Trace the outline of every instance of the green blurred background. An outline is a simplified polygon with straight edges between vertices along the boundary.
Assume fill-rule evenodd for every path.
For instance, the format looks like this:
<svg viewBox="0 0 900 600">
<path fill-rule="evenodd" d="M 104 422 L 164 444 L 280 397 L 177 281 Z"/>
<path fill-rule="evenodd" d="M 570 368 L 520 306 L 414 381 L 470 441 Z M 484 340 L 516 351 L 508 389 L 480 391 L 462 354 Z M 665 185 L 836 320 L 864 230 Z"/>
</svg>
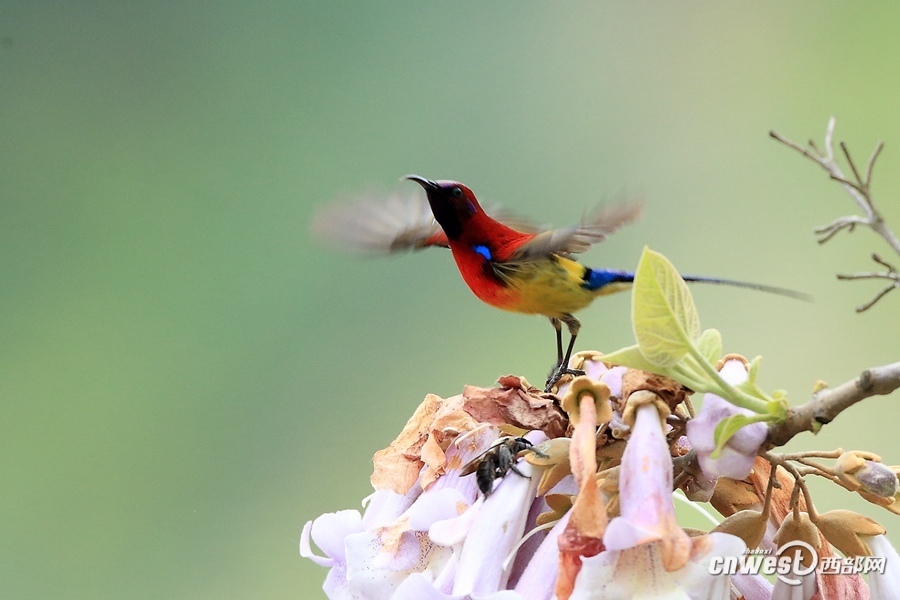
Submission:
<svg viewBox="0 0 900 600">
<path fill-rule="evenodd" d="M 504 313 L 480 304 L 462 284 L 448 253 L 436 251 L 378 261 L 335 256 L 311 241 L 308 226 L 315 207 L 372 185 L 387 188 L 406 172 L 465 181 L 480 195 L 542 222 L 569 223 L 597 201 L 624 191 L 645 197 L 646 217 L 583 257 L 589 265 L 633 268 L 645 243 L 667 255 L 683 272 L 724 276 L 791 287 L 816 295 L 814 305 L 731 288 L 694 288 L 703 324 L 721 329 L 727 351 L 764 356 L 763 383 L 803 402 L 817 378 L 839 383 L 866 367 L 900 360 L 900 294 L 889 296 L 866 315 L 852 311 L 876 292 L 878 284 L 837 282 L 834 273 L 868 270 L 871 251 L 888 252 L 884 243 L 865 230 L 817 246 L 811 228 L 855 210 L 848 197 L 817 168 L 768 138 L 770 128 L 800 140 L 821 139 L 829 114 L 838 115 L 838 134 L 861 159 L 886 140 L 874 190 L 889 223 L 900 230 L 900 110 L 900 5 L 891 3 L 755 2 L 576 3 L 498 2 L 295 3 L 53 2 L 1 0 L 0 16 L 0 597 L 12 599 L 318 599 L 325 571 L 298 557 L 297 545 L 303 522 L 327 511 L 356 506 L 369 491 L 370 455 L 389 442 L 427 392 L 453 396 L 467 383 L 486 385 L 510 371 L 541 382 L 553 357 L 552 331 L 545 319 Z M 870 400 L 792 447 L 864 447 L 900 464 L 895 398 Z M 611 350 L 632 342 L 627 293 L 585 309 L 580 349 Z M 846 492 L 816 486 L 819 508 L 869 508 Z M 872 511 L 891 531 L 900 531 L 900 517 Z"/>
</svg>

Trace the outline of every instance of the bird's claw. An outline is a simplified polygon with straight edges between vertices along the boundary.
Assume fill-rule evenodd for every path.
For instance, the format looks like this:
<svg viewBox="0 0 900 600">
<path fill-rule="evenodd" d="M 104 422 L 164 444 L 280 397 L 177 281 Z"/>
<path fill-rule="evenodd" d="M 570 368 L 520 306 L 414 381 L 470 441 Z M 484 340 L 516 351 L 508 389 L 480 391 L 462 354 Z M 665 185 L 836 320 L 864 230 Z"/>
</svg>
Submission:
<svg viewBox="0 0 900 600">
<path fill-rule="evenodd" d="M 550 393 L 553 387 L 560 379 L 566 375 L 571 375 L 574 377 L 585 375 L 585 371 L 577 369 L 571 369 L 567 367 L 561 366 L 554 369 L 546 382 L 546 386 L 544 390 L 545 393 Z"/>
</svg>

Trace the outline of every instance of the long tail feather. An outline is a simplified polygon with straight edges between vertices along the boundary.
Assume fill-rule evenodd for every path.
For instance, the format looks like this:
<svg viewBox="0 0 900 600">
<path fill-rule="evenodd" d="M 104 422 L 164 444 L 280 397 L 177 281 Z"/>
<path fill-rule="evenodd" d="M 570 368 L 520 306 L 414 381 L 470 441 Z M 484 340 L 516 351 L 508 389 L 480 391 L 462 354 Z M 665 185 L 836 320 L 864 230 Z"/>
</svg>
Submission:
<svg viewBox="0 0 900 600">
<path fill-rule="evenodd" d="M 682 275 L 683 279 L 690 283 L 704 283 L 722 285 L 751 289 L 773 294 L 789 297 L 808 302 L 812 302 L 813 299 L 811 295 L 798 291 L 780 287 L 741 281 L 718 278 L 700 276 Z"/>
<path fill-rule="evenodd" d="M 774 286 L 720 278 L 687 275 L 682 277 L 685 281 L 691 283 L 703 283 L 729 286 L 755 290 L 793 298 L 809 302 L 813 301 L 812 297 L 807 294 L 793 290 Z M 632 283 L 634 279 L 634 272 L 605 269 L 587 269 L 584 278 L 584 286 L 591 290 L 599 291 L 613 284 Z"/>
</svg>

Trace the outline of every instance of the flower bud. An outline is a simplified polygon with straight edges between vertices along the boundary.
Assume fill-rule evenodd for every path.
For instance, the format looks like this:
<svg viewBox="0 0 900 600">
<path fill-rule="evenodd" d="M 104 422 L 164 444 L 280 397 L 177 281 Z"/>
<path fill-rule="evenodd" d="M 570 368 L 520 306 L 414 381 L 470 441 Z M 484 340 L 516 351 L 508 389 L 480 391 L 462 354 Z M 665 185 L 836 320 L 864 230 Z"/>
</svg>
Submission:
<svg viewBox="0 0 900 600">
<path fill-rule="evenodd" d="M 758 548 L 764 536 L 767 528 L 768 518 L 758 511 L 750 510 L 743 510 L 729 516 L 711 531 L 727 533 L 736 536 L 742 539 L 748 548 Z"/>
<path fill-rule="evenodd" d="M 859 451 L 844 452 L 837 460 L 835 466 L 835 471 L 841 482 L 855 490 L 861 490 L 870 494 L 884 498 L 892 498 L 898 491 L 898 478 L 892 469 L 880 462 L 880 457 L 871 453 Z"/>
<path fill-rule="evenodd" d="M 548 523 L 558 522 L 572 507 L 575 497 L 567 494 L 548 494 L 543 497 L 550 510 L 540 514 L 536 517 L 536 526 L 542 526 Z"/>
<path fill-rule="evenodd" d="M 871 556 L 871 551 L 861 537 L 874 536 L 884 534 L 886 530 L 873 519 L 848 510 L 833 510 L 818 516 L 816 524 L 818 528 L 829 542 L 848 557 L 863 556 Z"/>
<path fill-rule="evenodd" d="M 621 467 L 615 467 L 598 474 L 598 482 L 601 498 L 606 508 L 607 513 L 610 518 L 616 517 L 620 515 L 619 495 L 619 479 Z"/>
<path fill-rule="evenodd" d="M 804 512 L 798 512 L 799 518 L 795 519 L 795 512 L 789 512 L 773 538 L 776 545 L 780 547 L 792 541 L 801 541 L 813 548 L 817 548 L 821 545 L 819 536 L 815 525 L 810 520 L 808 513 Z M 817 558 L 808 549 L 798 548 L 801 553 L 801 563 L 808 568 Z"/>
<path fill-rule="evenodd" d="M 545 441 L 534 448 L 535 452 L 525 454 L 525 461 L 534 466 L 543 468 L 537 491 L 538 496 L 544 495 L 564 478 L 571 474 L 570 455 L 571 439 L 563 437 Z"/>
<path fill-rule="evenodd" d="M 719 424 L 724 420 L 735 415 L 753 416 L 754 412 L 735 406 L 723 398 L 708 392 L 704 397 L 700 413 L 687 423 L 687 435 L 693 448 L 697 451 L 701 468 L 706 475 L 712 478 L 723 476 L 740 480 L 746 478 L 750 474 L 759 449 L 766 439 L 768 430 L 765 423 L 752 423 L 744 426 L 734 433 L 722 448 L 718 448 L 716 433 Z M 741 357 L 728 355 L 720 367 L 720 374 L 725 381 L 733 385 L 739 385 L 747 381 L 748 373 L 745 360 Z"/>
<path fill-rule="evenodd" d="M 879 498 L 882 502 L 875 502 L 880 504 L 888 510 L 895 514 L 900 514 L 900 489 L 891 499 Z M 890 468 L 894 473 L 896 475 L 900 476 L 900 466 L 891 466 Z M 875 497 L 871 498 L 866 498 L 873 502 Z"/>
<path fill-rule="evenodd" d="M 717 511 L 724 516 L 728 517 L 742 510 L 750 508 L 761 508 L 764 499 L 759 497 L 755 489 L 750 483 L 721 476 L 717 481 L 710 502 Z"/>
</svg>

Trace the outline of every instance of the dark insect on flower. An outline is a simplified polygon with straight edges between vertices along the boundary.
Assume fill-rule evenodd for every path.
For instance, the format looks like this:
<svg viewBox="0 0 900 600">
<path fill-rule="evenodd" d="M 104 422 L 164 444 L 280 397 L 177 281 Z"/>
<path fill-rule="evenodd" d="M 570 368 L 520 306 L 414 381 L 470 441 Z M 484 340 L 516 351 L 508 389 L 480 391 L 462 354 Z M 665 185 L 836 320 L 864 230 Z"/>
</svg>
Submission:
<svg viewBox="0 0 900 600">
<path fill-rule="evenodd" d="M 519 453 L 526 450 L 530 450 L 543 457 L 543 454 L 534 449 L 533 444 L 528 440 L 522 437 L 503 436 L 499 438 L 489 449 L 466 464 L 461 471 L 463 476 L 475 473 L 478 487 L 485 497 L 489 496 L 493 490 L 493 484 L 495 480 L 504 477 L 510 470 L 522 477 L 528 477 L 518 470 L 515 464 Z"/>
</svg>

